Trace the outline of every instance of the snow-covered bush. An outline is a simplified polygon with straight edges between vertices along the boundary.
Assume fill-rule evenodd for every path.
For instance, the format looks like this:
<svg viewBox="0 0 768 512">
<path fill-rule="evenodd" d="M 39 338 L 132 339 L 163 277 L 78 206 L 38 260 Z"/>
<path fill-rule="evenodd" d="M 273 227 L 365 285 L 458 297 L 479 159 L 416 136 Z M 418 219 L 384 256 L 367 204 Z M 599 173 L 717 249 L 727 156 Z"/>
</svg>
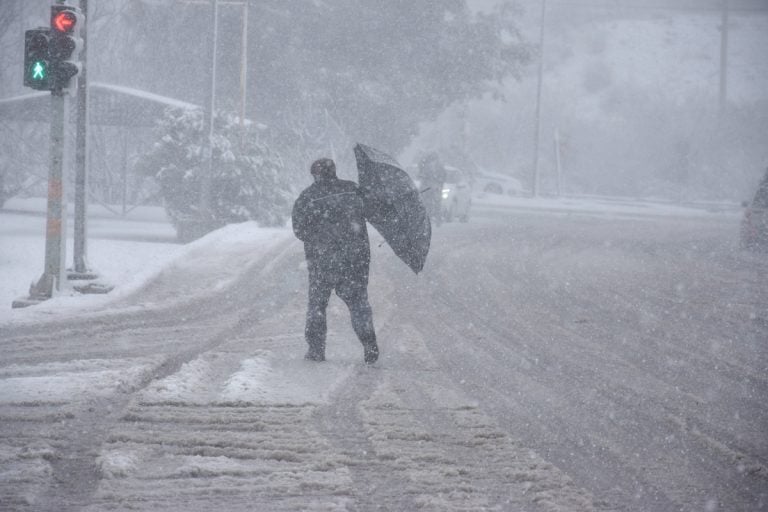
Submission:
<svg viewBox="0 0 768 512">
<path fill-rule="evenodd" d="M 235 115 L 219 112 L 215 114 L 212 147 L 212 160 L 207 157 L 207 130 L 204 134 L 204 117 L 200 110 L 168 109 L 156 127 L 158 138 L 151 151 L 139 160 L 136 167 L 140 173 L 155 178 L 160 186 L 167 212 L 182 241 L 189 240 L 229 223 L 255 220 L 261 225 L 272 226 L 284 223 L 290 207 L 290 189 L 281 158 L 259 139 L 256 127 L 249 123 L 242 127 Z"/>
</svg>

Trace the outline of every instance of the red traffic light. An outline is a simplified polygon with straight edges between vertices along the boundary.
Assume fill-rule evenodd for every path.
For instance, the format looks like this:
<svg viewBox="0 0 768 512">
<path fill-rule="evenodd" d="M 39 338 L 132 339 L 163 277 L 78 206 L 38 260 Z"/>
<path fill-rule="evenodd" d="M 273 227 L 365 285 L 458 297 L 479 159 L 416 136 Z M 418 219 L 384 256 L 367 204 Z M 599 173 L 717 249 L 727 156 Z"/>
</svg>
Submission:
<svg viewBox="0 0 768 512">
<path fill-rule="evenodd" d="M 63 33 L 69 33 L 73 31 L 77 23 L 77 17 L 75 13 L 70 11 L 61 11 L 54 14 L 51 21 L 51 27 L 58 32 Z"/>
</svg>

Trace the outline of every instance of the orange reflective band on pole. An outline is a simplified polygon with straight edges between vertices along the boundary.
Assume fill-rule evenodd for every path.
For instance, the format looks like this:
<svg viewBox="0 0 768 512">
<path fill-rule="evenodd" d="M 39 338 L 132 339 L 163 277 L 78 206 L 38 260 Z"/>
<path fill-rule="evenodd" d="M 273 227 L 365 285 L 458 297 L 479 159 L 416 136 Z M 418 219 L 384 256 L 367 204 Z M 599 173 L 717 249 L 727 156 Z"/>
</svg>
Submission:
<svg viewBox="0 0 768 512">
<path fill-rule="evenodd" d="M 54 180 L 49 180 L 48 193 L 48 199 L 62 199 L 62 184 L 61 180 Z"/>
<path fill-rule="evenodd" d="M 47 236 L 51 237 L 55 237 L 59 238 L 61 236 L 62 228 L 62 223 L 61 219 L 50 218 L 47 222 Z"/>
</svg>

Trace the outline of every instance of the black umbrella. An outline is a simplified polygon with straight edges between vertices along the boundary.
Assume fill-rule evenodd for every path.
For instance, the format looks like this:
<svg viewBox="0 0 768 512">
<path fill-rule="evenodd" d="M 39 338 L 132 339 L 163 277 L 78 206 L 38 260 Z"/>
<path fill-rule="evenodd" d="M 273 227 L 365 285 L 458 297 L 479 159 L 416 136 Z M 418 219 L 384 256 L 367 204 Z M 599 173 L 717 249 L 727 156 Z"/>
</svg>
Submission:
<svg viewBox="0 0 768 512">
<path fill-rule="evenodd" d="M 365 199 L 368 220 L 383 237 L 398 257 L 402 260 L 416 273 L 422 270 L 428 253 L 431 239 L 431 225 L 417 188 L 409 176 L 392 157 L 373 148 L 358 143 L 354 148 L 358 168 L 359 182 Z"/>
</svg>

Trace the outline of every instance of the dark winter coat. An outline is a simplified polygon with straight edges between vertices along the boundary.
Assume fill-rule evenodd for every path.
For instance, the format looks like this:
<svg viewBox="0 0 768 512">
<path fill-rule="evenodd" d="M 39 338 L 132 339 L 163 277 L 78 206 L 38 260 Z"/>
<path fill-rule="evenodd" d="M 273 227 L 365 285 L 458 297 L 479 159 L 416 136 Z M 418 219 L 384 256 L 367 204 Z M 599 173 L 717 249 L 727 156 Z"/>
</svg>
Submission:
<svg viewBox="0 0 768 512">
<path fill-rule="evenodd" d="M 331 177 L 324 177 L 317 180 L 300 194 L 293 207 L 292 218 L 293 230 L 297 238 L 303 241 L 310 275 L 331 282 L 335 282 L 342 278 L 362 278 L 367 282 L 370 259 L 370 251 L 364 204 L 359 187 L 354 182 Z"/>
<path fill-rule="evenodd" d="M 437 158 L 429 158 L 419 163 L 419 177 L 422 187 L 433 187 L 436 189 L 441 189 L 446 179 L 446 170 Z"/>
</svg>

